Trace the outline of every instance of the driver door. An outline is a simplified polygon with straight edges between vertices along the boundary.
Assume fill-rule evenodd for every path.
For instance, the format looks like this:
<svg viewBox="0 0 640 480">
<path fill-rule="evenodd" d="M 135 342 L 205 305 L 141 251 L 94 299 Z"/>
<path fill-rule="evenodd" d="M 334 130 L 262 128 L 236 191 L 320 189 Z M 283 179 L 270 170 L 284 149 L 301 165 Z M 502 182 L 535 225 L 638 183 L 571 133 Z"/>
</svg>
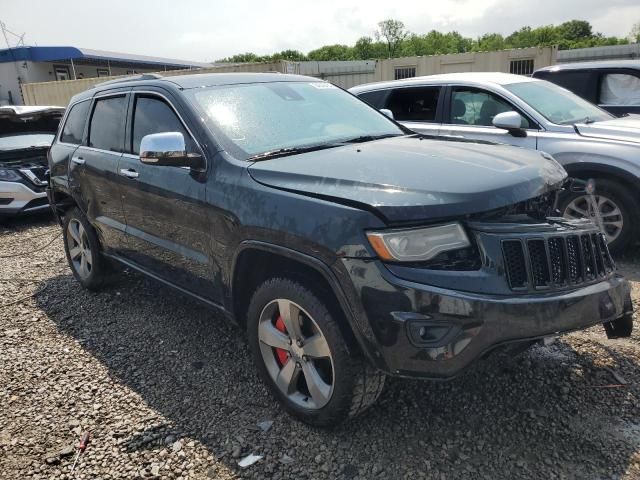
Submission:
<svg viewBox="0 0 640 480">
<path fill-rule="evenodd" d="M 450 90 L 448 106 L 445 113 L 445 121 L 440 130 L 440 135 L 448 135 L 471 139 L 502 143 L 533 149 L 537 149 L 538 126 L 531 120 L 523 116 L 521 112 L 505 99 L 494 93 L 483 89 L 461 86 L 452 86 Z M 509 111 L 517 111 L 522 117 L 522 127 L 527 133 L 526 137 L 515 137 L 506 130 L 495 127 L 492 123 L 494 117 L 498 114 Z"/>
<path fill-rule="evenodd" d="M 199 147 L 169 97 L 155 92 L 140 92 L 134 90 L 131 95 L 130 116 L 127 131 L 126 151 L 119 164 L 120 187 L 123 211 L 125 216 L 128 247 L 122 255 L 149 272 L 175 285 L 211 300 L 215 289 L 211 289 L 210 234 L 206 205 L 206 184 L 207 172 L 196 171 L 186 167 L 166 166 L 141 163 L 139 156 L 140 144 L 143 137 L 150 134 L 168 132 L 179 132 L 183 134 L 189 153 L 201 153 Z"/>
</svg>

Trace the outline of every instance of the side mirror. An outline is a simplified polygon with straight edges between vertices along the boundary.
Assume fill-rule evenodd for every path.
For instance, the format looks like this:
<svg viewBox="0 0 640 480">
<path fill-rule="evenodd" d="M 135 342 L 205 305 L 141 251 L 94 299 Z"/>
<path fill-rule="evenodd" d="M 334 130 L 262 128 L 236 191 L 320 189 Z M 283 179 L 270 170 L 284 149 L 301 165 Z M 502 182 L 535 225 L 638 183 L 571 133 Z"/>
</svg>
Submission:
<svg viewBox="0 0 640 480">
<path fill-rule="evenodd" d="M 191 154 L 187 153 L 185 140 L 183 134 L 179 132 L 166 132 L 162 133 L 149 134 L 143 137 L 140 144 L 140 161 L 145 164 L 160 166 L 188 167 L 198 169 L 202 168 L 204 164 L 202 157 L 197 154 Z"/>
<path fill-rule="evenodd" d="M 388 109 L 384 108 L 379 111 L 388 117 L 392 119 L 394 119 L 394 115 L 392 111 Z"/>
<path fill-rule="evenodd" d="M 492 121 L 493 125 L 498 128 L 507 130 L 513 137 L 526 137 L 527 135 L 526 131 L 522 127 L 522 119 L 521 115 L 514 111 L 510 111 L 497 114 Z"/>
</svg>

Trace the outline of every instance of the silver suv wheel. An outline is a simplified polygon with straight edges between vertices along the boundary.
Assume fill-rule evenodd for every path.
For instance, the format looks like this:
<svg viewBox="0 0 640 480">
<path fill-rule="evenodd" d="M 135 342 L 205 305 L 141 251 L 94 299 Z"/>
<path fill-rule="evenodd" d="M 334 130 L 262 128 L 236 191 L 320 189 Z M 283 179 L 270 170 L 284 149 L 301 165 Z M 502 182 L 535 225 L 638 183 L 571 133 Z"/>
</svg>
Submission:
<svg viewBox="0 0 640 480">
<path fill-rule="evenodd" d="M 608 243 L 610 244 L 617 239 L 622 231 L 624 224 L 622 213 L 620 209 L 613 200 L 603 195 L 594 195 L 602 221 Z M 594 209 L 588 196 L 584 195 L 573 199 L 564 209 L 563 216 L 570 219 L 589 218 L 595 221 L 595 214 Z"/>
<path fill-rule="evenodd" d="M 258 338 L 263 361 L 269 374 L 277 387 L 290 401 L 306 409 L 321 409 L 331 400 L 335 384 L 334 364 L 327 340 L 313 318 L 297 304 L 289 300 L 280 298 L 272 301 L 262 311 L 258 325 Z"/>
<path fill-rule="evenodd" d="M 76 219 L 72 219 L 68 222 L 67 231 L 67 239 L 69 255 L 73 268 L 81 278 L 86 279 L 90 276 L 93 265 L 93 258 L 86 231 L 80 221 Z"/>
</svg>

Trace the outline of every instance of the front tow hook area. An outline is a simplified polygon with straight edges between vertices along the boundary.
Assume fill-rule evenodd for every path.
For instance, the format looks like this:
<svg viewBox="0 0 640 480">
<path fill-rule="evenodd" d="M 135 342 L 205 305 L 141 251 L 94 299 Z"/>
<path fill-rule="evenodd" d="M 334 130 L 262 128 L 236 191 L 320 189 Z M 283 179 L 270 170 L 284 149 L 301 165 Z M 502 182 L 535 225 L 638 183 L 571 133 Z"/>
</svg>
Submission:
<svg viewBox="0 0 640 480">
<path fill-rule="evenodd" d="M 609 339 L 626 338 L 630 337 L 632 333 L 633 329 L 633 313 L 626 313 L 625 315 L 615 320 L 609 322 L 605 322 L 604 326 L 606 334 Z"/>
</svg>

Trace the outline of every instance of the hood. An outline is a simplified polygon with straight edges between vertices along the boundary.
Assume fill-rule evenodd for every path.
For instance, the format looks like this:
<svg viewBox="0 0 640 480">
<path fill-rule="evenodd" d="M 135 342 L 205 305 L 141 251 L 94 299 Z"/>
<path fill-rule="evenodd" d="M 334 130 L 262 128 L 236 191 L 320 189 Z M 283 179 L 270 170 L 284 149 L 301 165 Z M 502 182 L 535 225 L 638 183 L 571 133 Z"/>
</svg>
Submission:
<svg viewBox="0 0 640 480">
<path fill-rule="evenodd" d="M 65 107 L 49 106 L 2 106 L 0 109 L 0 135 L 11 134 L 34 133 L 45 133 L 56 134 L 59 123 L 65 111 Z"/>
<path fill-rule="evenodd" d="M 557 187 L 568 176 L 563 168 L 548 155 L 507 145 L 483 144 L 440 137 L 436 139 L 417 136 L 404 136 L 345 146 L 258 162 L 249 166 L 249 173 L 258 182 L 276 188 L 327 199 L 375 212 L 389 222 L 408 222 L 437 219 L 483 212 L 517 203 L 543 194 Z"/>
<path fill-rule="evenodd" d="M 623 117 L 587 124 L 576 124 L 575 128 L 580 135 L 586 137 L 640 143 L 640 115 L 631 115 Z"/>
</svg>

